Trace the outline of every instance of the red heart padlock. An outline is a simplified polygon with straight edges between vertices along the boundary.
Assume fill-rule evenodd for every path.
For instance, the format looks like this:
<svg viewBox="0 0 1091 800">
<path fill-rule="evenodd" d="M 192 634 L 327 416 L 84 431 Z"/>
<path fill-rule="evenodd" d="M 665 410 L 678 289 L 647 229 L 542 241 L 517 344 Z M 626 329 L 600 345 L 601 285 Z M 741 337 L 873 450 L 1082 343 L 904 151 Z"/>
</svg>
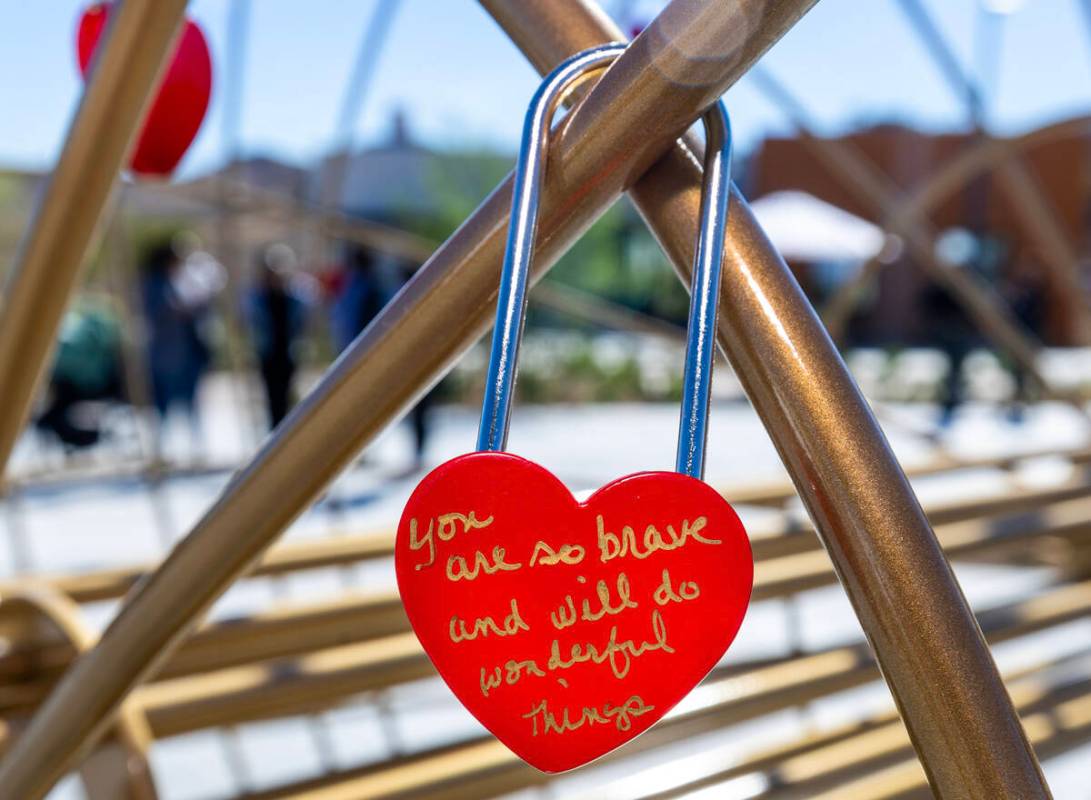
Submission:
<svg viewBox="0 0 1091 800">
<path fill-rule="evenodd" d="M 195 137 L 206 114 L 211 91 L 212 71 L 210 54 L 204 34 L 194 22 L 187 18 L 173 54 L 146 116 L 130 161 L 130 168 L 135 174 L 165 178 L 173 172 Z M 79 67 L 82 76 L 86 78 L 95 50 L 111 9 L 111 3 L 99 3 L 87 8 L 80 21 L 77 38 Z"/>
<path fill-rule="evenodd" d="M 547 772 L 566 770 L 591 761 L 645 731 L 689 692 L 720 659 L 738 632 L 752 589 L 753 565 L 748 539 L 736 514 L 719 494 L 702 482 L 718 289 L 730 184 L 730 131 L 725 108 L 718 102 L 706 116 L 705 179 L 689 321 L 676 473 L 646 472 L 616 480 L 580 504 L 552 474 L 536 464 L 505 453 L 519 343 L 525 318 L 526 290 L 550 118 L 565 91 L 590 72 L 603 69 L 625 48 L 608 44 L 573 56 L 544 79 L 527 115 L 515 177 L 512 211 L 477 450 L 439 466 L 414 490 L 400 523 L 394 552 L 399 586 L 411 625 L 442 677 L 471 713 L 525 761 Z"/>
<path fill-rule="evenodd" d="M 754 570 L 749 543 L 741 522 L 728 503 L 706 483 L 677 472 L 647 472 L 621 478 L 579 504 L 563 484 L 539 465 L 508 453 L 473 453 L 451 460 L 430 473 L 412 494 L 398 527 L 396 572 L 408 617 L 430 659 L 456 696 L 484 726 L 525 761 L 546 772 L 562 771 L 587 763 L 644 732 L 689 692 L 718 662 L 738 632 L 750 597 Z"/>
</svg>

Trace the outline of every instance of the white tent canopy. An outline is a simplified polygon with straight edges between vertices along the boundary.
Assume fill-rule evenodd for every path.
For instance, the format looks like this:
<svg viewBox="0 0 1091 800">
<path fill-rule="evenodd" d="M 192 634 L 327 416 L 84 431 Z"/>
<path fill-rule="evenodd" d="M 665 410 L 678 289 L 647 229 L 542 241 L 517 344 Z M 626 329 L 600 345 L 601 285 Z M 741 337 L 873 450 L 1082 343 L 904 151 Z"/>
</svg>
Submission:
<svg viewBox="0 0 1091 800">
<path fill-rule="evenodd" d="M 869 222 L 803 191 L 781 191 L 761 197 L 751 204 L 752 211 L 774 245 L 787 260 L 817 263 L 861 263 L 878 254 L 884 246 L 885 236 L 880 228 Z"/>
</svg>

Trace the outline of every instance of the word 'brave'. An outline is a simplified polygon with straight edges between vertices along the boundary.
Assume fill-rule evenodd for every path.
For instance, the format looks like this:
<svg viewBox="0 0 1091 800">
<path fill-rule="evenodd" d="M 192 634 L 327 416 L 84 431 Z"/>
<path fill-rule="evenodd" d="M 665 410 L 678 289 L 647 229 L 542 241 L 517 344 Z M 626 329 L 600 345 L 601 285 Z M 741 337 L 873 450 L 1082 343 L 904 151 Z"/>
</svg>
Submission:
<svg viewBox="0 0 1091 800">
<path fill-rule="evenodd" d="M 692 522 L 683 520 L 680 535 L 672 525 L 666 525 L 667 538 L 653 525 L 646 526 L 643 536 L 638 543 L 634 528 L 627 525 L 623 526 L 619 535 L 606 530 L 603 515 L 598 515 L 596 519 L 600 560 L 605 563 L 616 558 L 625 557 L 644 559 L 658 551 L 671 551 L 682 547 L 690 540 L 709 545 L 720 545 L 722 540 L 703 537 L 699 534 L 707 526 L 707 518 L 702 516 Z"/>
</svg>

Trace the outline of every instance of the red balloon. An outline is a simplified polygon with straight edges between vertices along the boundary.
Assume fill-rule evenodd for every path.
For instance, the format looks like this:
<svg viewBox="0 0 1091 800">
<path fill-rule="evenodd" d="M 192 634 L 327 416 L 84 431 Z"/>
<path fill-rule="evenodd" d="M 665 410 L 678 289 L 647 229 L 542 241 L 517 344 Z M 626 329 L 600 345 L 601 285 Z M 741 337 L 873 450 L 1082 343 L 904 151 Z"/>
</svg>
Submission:
<svg viewBox="0 0 1091 800">
<path fill-rule="evenodd" d="M 545 772 L 563 771 L 585 764 L 641 734 L 675 706 L 718 662 L 738 632 L 752 592 L 753 562 L 749 541 L 740 520 L 726 500 L 707 484 L 679 473 L 644 472 L 611 482 L 581 504 L 554 475 L 535 463 L 507 453 L 471 453 L 444 463 L 424 478 L 410 498 L 398 528 L 395 553 L 397 579 L 407 615 L 426 653 L 455 695 L 480 722 L 521 758 Z"/>
<path fill-rule="evenodd" d="M 204 34 L 196 23 L 187 17 L 173 55 L 148 112 L 130 160 L 130 170 L 139 175 L 165 177 L 173 172 L 195 137 L 205 116 L 211 92 L 212 72 L 210 53 Z M 81 75 L 86 78 L 96 48 L 111 8 L 110 3 L 97 3 L 86 10 L 81 18 L 78 31 L 78 59 Z"/>
</svg>

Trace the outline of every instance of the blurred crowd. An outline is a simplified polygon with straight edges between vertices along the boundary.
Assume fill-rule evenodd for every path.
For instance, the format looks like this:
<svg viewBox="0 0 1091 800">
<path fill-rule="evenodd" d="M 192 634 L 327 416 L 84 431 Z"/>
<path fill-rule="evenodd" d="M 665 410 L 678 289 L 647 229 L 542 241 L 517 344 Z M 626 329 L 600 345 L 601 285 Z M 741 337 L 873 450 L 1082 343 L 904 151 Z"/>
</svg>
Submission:
<svg viewBox="0 0 1091 800">
<path fill-rule="evenodd" d="M 201 444 L 201 389 L 213 367 L 226 367 L 238 375 L 254 376 L 245 385 L 260 385 L 260 400 L 269 429 L 276 428 L 289 414 L 299 392 L 301 366 L 324 368 L 331 357 L 347 348 L 400 289 L 414 269 L 413 264 L 359 247 L 347 247 L 337 262 L 318 269 L 303 269 L 295 252 L 285 243 L 272 243 L 255 250 L 233 279 L 193 234 L 178 234 L 152 242 L 142 251 L 129 303 L 85 293 L 65 318 L 38 426 L 71 450 L 95 445 L 106 427 L 101 409 L 113 400 L 152 410 L 158 456 L 162 451 L 162 433 L 169 417 L 180 417 L 190 425 L 190 441 Z M 945 282 L 931 281 L 904 296 L 916 325 L 893 340 L 877 336 L 866 327 L 879 317 L 866 300 L 858 302 L 841 343 L 845 348 L 879 348 L 893 352 L 908 345 L 942 351 L 948 367 L 936 380 L 934 397 L 941 429 L 950 424 L 966 398 L 965 363 L 974 350 L 995 348 Z M 1048 314 L 1044 271 L 1032 258 L 989 258 L 989 249 L 976 244 L 946 258 L 949 269 L 965 271 L 965 279 L 988 289 L 1025 330 L 1041 337 Z M 1020 365 L 997 354 L 1000 365 L 1012 376 L 1011 420 L 1019 423 L 1026 405 L 1039 399 L 1036 386 Z M 415 470 L 423 465 L 434 393 L 427 394 L 410 413 Z M 796 263 L 792 265 L 816 307 L 823 307 L 824 293 L 806 279 L 815 271 Z M 562 381 L 549 377 L 551 384 L 577 381 L 577 366 L 569 366 Z M 251 406 L 258 405 L 258 391 L 246 393 Z M 522 388 L 533 388 L 534 380 L 525 374 Z"/>
<path fill-rule="evenodd" d="M 226 268 L 203 248 L 193 234 L 179 234 L 153 242 L 139 258 L 139 319 L 125 320 L 116 300 L 88 293 L 78 299 L 65 317 L 38 427 L 70 449 L 90 447 L 102 437 L 103 415 L 94 411 L 112 401 L 153 408 L 158 433 L 171 415 L 179 415 L 189 424 L 193 440 L 200 441 L 200 395 L 202 384 L 217 361 L 232 347 L 246 349 L 234 358 L 259 376 L 268 426 L 275 429 L 289 413 L 296 399 L 298 374 L 311 333 L 323 335 L 338 353 L 347 347 L 379 313 L 412 273 L 412 265 L 358 248 L 349 249 L 344 260 L 323 272 L 320 280 L 301 268 L 294 250 L 284 243 L 269 244 L 253 255 L 251 267 L 240 288 L 231 292 Z M 411 413 L 417 465 L 422 462 L 427 438 L 428 396 Z"/>
</svg>

